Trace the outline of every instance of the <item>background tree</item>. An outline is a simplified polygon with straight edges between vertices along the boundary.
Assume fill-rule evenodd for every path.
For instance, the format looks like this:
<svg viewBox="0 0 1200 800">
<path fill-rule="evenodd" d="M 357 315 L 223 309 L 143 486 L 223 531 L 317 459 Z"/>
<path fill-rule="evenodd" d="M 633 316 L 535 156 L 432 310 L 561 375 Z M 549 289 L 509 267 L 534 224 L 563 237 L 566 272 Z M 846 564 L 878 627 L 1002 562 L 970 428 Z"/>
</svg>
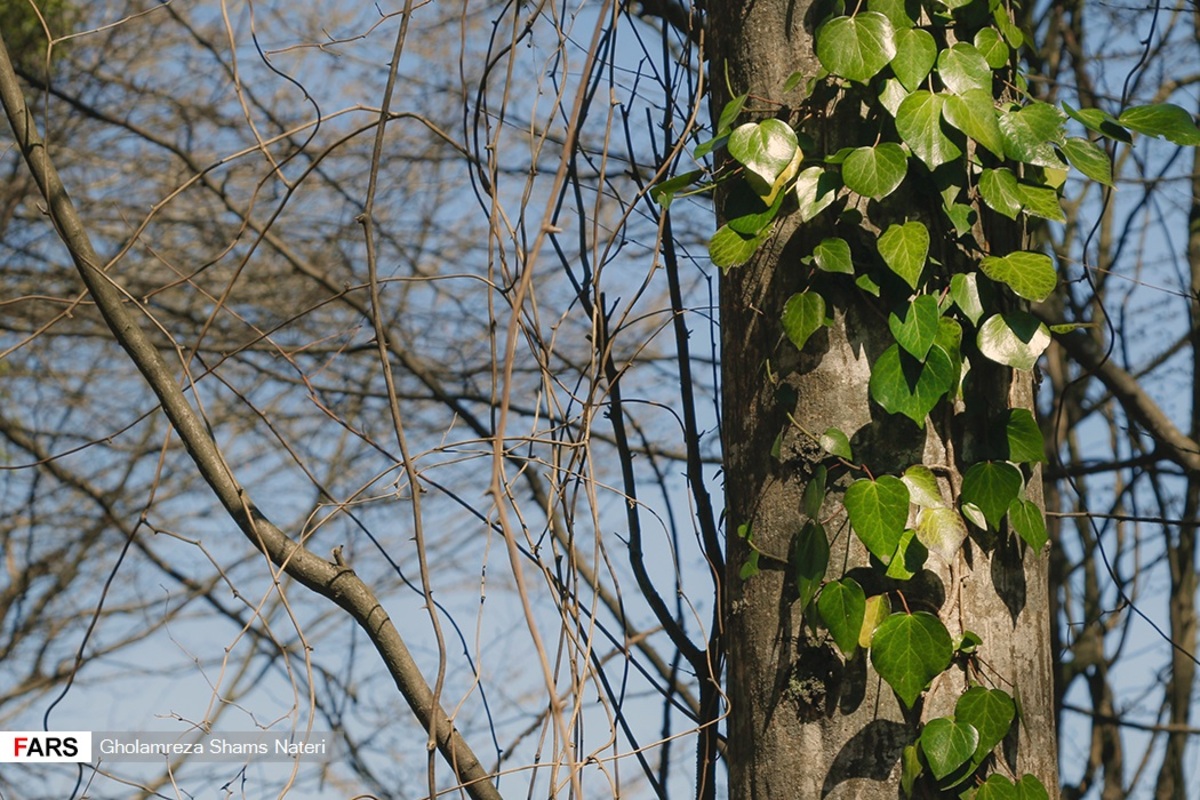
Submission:
<svg viewBox="0 0 1200 800">
<path fill-rule="evenodd" d="M 389 614 L 429 689 L 501 791 L 659 796 L 725 792 L 725 667 L 718 592 L 725 534 L 741 522 L 710 496 L 742 471 L 722 471 L 716 395 L 715 271 L 704 249 L 714 225 L 706 198 L 677 195 L 667 210 L 649 197 L 652 184 L 697 167 L 689 154 L 710 136 L 703 92 L 760 88 L 736 122 L 773 115 L 793 64 L 770 60 L 779 80 L 752 84 L 703 64 L 704 10 L 669 4 L 390 6 L 104 2 L 81 5 L 68 21 L 44 12 L 54 44 L 48 72 L 42 43 L 15 55 L 21 90 L 106 273 L 217 447 L 222 464 L 202 475 L 92 303 L 47 218 L 46 205 L 13 143 L 3 150 L 0 208 L 4 550 L 0 710 L 4 727 L 190 727 L 334 727 L 347 733 L 347 757 L 291 775 L 258 775 L 237 765 L 101 765 L 91 789 L 132 782 L 144 796 L 235 782 L 252 793 L 419 795 L 461 783 L 463 760 L 422 757 L 431 733 L 414 719 L 383 643 L 298 582 L 234 529 L 261 524 L 227 494 L 232 517 L 213 504 L 212 482 L 226 468 L 282 535 L 311 551 L 313 570 L 353 569 Z M 1067 184 L 1067 223 L 1033 231 L 1054 249 L 1064 281 L 1044 311 L 1051 321 L 1099 321 L 1098 308 L 1140 308 L 1112 327 L 1076 331 L 1112 353 L 1102 368 L 1066 337 L 1049 349 L 1042 386 L 1056 607 L 1065 780 L 1079 797 L 1188 781 L 1189 659 L 1139 629 L 1136 607 L 1184 646 L 1194 568 L 1183 520 L 1190 423 L 1190 284 L 1168 272 L 1192 197 L 1190 156 L 1148 136 L 1118 153 L 1116 200 L 1100 211 L 1083 181 Z M 1034 34 L 1033 94 L 1111 111 L 1166 98 L 1194 109 L 1193 83 L 1178 66 L 1197 63 L 1190 15 L 1110 12 L 1141 27 L 1129 41 L 1087 28 L 1109 22 L 1094 6 L 1055 4 L 1027 9 L 1021 25 Z M 40 796 L 75 772 L 0 774 L 5 796 Z M 761 327 L 776 375 L 808 368 L 812 349 L 797 351 Z M 730 589 L 765 593 L 783 571 L 764 557 L 761 574 Z M 1111 232 L 1098 256 L 1082 257 L 1089 222 Z M 793 430 L 791 468 L 818 454 Z M 1093 276 L 1128 276 L 1100 280 L 1094 295 L 1072 281 L 1086 265 Z M 1180 314 L 1148 315 L 1173 285 Z M 1150 40 L 1150 70 L 1133 71 L 1138 38 Z"/>
</svg>

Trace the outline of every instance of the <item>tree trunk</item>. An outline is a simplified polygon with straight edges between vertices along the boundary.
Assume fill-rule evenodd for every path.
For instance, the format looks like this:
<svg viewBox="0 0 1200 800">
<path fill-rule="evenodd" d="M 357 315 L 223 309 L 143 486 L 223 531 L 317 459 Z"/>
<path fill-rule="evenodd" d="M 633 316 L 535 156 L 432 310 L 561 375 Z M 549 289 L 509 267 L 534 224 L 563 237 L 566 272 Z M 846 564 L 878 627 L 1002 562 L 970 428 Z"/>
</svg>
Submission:
<svg viewBox="0 0 1200 800">
<path fill-rule="evenodd" d="M 746 265 L 729 270 L 721 282 L 723 399 L 729 568 L 724 599 L 727 618 L 730 798 L 898 798 L 901 751 L 916 740 L 921 720 L 947 715 L 970 682 L 1004 689 L 1016 698 L 1021 716 L 1001 748 L 1004 774 L 1034 773 L 1052 793 L 1057 784 L 1046 560 L 1006 532 L 999 535 L 974 529 L 951 566 L 931 554 L 917 577 L 903 583 L 883 579 L 848 526 L 840 497 L 855 475 L 831 465 L 830 490 L 822 510 L 831 550 L 827 580 L 850 573 L 869 595 L 889 594 L 894 612 L 903 605 L 937 614 L 954 638 L 971 629 L 983 639 L 976 660 L 958 659 L 908 711 L 875 672 L 863 647 L 847 661 L 822 631 L 803 620 L 785 564 L 793 538 L 804 522 L 802 494 L 818 463 L 833 464 L 812 437 L 834 426 L 851 437 L 855 461 L 876 475 L 898 475 L 912 464 L 942 465 L 942 492 L 952 497 L 980 442 L 979 420 L 1008 407 L 1032 409 L 1032 375 L 973 359 L 963 403 L 940 402 L 923 431 L 905 417 L 890 415 L 869 400 L 870 366 L 892 342 L 885 308 L 849 283 L 800 266 L 819 241 L 832 234 L 835 214 L 826 213 L 801 226 L 794 215 L 780 219 L 771 238 Z M 794 71 L 816 75 L 810 2 L 713 3 L 710 20 L 714 110 L 730 99 L 721 92 L 750 93 L 747 112 L 784 119 L 814 137 L 819 154 L 872 143 L 876 131 L 863 131 L 854 94 L 784 95 L 783 84 Z M 783 334 L 780 319 L 784 301 L 811 279 L 820 284 L 834 320 L 798 351 Z M 906 215 L 932 216 L 940 208 L 911 176 L 887 201 L 886 213 L 903 223 Z M 751 525 L 762 572 L 744 581 L 738 573 L 750 550 L 734 530 Z M 1034 469 L 1028 498 L 1041 504 L 1040 470 Z M 962 264 L 962 253 L 937 253 L 943 264 Z M 878 232 L 864 225 L 856 235 L 872 243 Z M 976 237 L 1012 234 L 977 230 Z M 843 217 L 838 235 L 848 235 Z"/>
</svg>

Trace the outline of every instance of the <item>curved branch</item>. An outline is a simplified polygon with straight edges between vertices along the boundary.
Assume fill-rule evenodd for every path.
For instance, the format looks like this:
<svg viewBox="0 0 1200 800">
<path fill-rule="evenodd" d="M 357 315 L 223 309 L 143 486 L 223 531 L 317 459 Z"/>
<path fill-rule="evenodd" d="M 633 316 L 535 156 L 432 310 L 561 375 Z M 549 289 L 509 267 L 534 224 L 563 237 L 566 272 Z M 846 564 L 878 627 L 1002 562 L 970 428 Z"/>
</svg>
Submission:
<svg viewBox="0 0 1200 800">
<path fill-rule="evenodd" d="M 162 356 L 125 305 L 128 299 L 109 278 L 37 132 L 5 45 L 0 37 L 0 100 L 19 148 L 47 206 L 47 210 L 80 275 L 114 337 L 141 372 L 203 478 L 244 535 L 277 566 L 307 588 L 330 599 L 350 614 L 366 633 L 384 661 L 397 686 L 424 729 L 437 731 L 437 747 L 474 800 L 501 800 L 489 774 L 437 702 L 398 631 L 371 590 L 348 566 L 330 562 L 297 544 L 258 509 L 228 467 L 204 423 L 189 404 Z"/>
</svg>

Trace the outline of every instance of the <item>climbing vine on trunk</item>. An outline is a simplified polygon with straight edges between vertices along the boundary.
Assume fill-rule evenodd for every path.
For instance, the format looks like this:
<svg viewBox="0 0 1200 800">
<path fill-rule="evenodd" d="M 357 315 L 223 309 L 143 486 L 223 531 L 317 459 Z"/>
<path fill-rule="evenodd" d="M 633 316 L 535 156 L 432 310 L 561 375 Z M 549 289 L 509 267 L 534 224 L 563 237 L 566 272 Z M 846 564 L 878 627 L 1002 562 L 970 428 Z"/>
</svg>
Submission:
<svg viewBox="0 0 1200 800">
<path fill-rule="evenodd" d="M 726 271 L 742 266 L 772 237 L 777 220 L 791 214 L 806 222 L 824 214 L 833 232 L 792 268 L 806 270 L 805 286 L 782 302 L 781 331 L 799 351 L 832 319 L 835 294 L 821 292 L 832 280 L 854 284 L 881 311 L 893 341 L 872 364 L 868 396 L 880 409 L 923 428 L 940 407 L 970 402 L 962 386 L 984 359 L 1012 370 L 1031 371 L 1053 335 L 1072 328 L 1041 323 L 1023 305 L 1047 299 L 1060 280 L 1053 259 L 1034 249 L 995 252 L 982 235 L 983 214 L 1016 226 L 1065 221 L 1059 193 L 1070 171 L 1112 187 L 1111 148 L 1140 132 L 1190 146 L 1200 145 L 1200 132 L 1189 113 L 1168 103 L 1129 108 L 1116 117 L 1099 110 L 1054 106 L 1030 97 L 1017 64 L 1024 36 L 1001 0 L 961 0 L 922 4 L 900 0 L 870 0 L 853 8 L 836 7 L 814 30 L 821 75 L 793 74 L 781 92 L 804 85 L 809 101 L 797 124 L 791 111 L 738 125 L 746 115 L 760 116 L 767 98 L 736 95 L 720 113 L 714 138 L 695 149 L 698 160 L 722 147 L 729 157 L 713 172 L 695 171 L 666 180 L 654 189 L 659 203 L 724 182 L 722 224 L 708 243 L 712 262 Z M 762 558 L 785 562 L 808 628 L 824 632 L 847 660 L 865 647 L 873 667 L 907 709 L 913 709 L 937 677 L 958 664 L 969 679 L 951 714 L 927 720 L 901 755 L 901 787 L 906 794 L 1031 800 L 1049 797 L 1046 787 L 1032 774 L 1010 777 L 996 770 L 993 751 L 1019 722 L 1019 698 L 987 682 L 976 658 L 982 639 L 968 628 L 956 639 L 936 613 L 910 607 L 903 587 L 932 557 L 953 565 L 973 528 L 994 542 L 1013 536 L 1038 553 L 1048 541 L 1043 511 L 1025 493 L 1045 452 L 1040 428 L 1027 408 L 982 409 L 983 443 L 960 474 L 944 463 L 913 463 L 898 474 L 876 474 L 855 459 L 850 436 L 843 430 L 800 431 L 826 454 L 804 491 L 804 523 L 787 555 L 760 551 L 749 521 L 736 528 L 750 550 L 739 576 L 753 580 Z M 841 500 L 852 531 L 869 553 L 871 568 L 889 589 L 869 596 L 860 580 L 834 570 L 826 524 L 827 483 L 834 472 L 852 477 Z M 861 106 L 863 142 L 822 153 L 804 123 L 840 102 Z M 935 214 L 883 202 L 905 184 L 935 191 Z M 877 232 L 870 241 L 850 233 L 865 228 Z"/>
</svg>

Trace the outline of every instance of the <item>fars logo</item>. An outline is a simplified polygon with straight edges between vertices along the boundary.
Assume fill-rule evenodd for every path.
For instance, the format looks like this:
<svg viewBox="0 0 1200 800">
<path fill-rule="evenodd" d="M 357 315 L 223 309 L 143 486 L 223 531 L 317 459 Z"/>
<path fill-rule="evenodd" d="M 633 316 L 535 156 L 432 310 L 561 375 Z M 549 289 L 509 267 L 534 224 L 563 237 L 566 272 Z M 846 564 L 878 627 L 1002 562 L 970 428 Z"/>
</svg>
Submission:
<svg viewBox="0 0 1200 800">
<path fill-rule="evenodd" d="M 0 763 L 90 763 L 92 759 L 91 748 L 91 731 L 6 731 L 0 733 Z"/>
</svg>

